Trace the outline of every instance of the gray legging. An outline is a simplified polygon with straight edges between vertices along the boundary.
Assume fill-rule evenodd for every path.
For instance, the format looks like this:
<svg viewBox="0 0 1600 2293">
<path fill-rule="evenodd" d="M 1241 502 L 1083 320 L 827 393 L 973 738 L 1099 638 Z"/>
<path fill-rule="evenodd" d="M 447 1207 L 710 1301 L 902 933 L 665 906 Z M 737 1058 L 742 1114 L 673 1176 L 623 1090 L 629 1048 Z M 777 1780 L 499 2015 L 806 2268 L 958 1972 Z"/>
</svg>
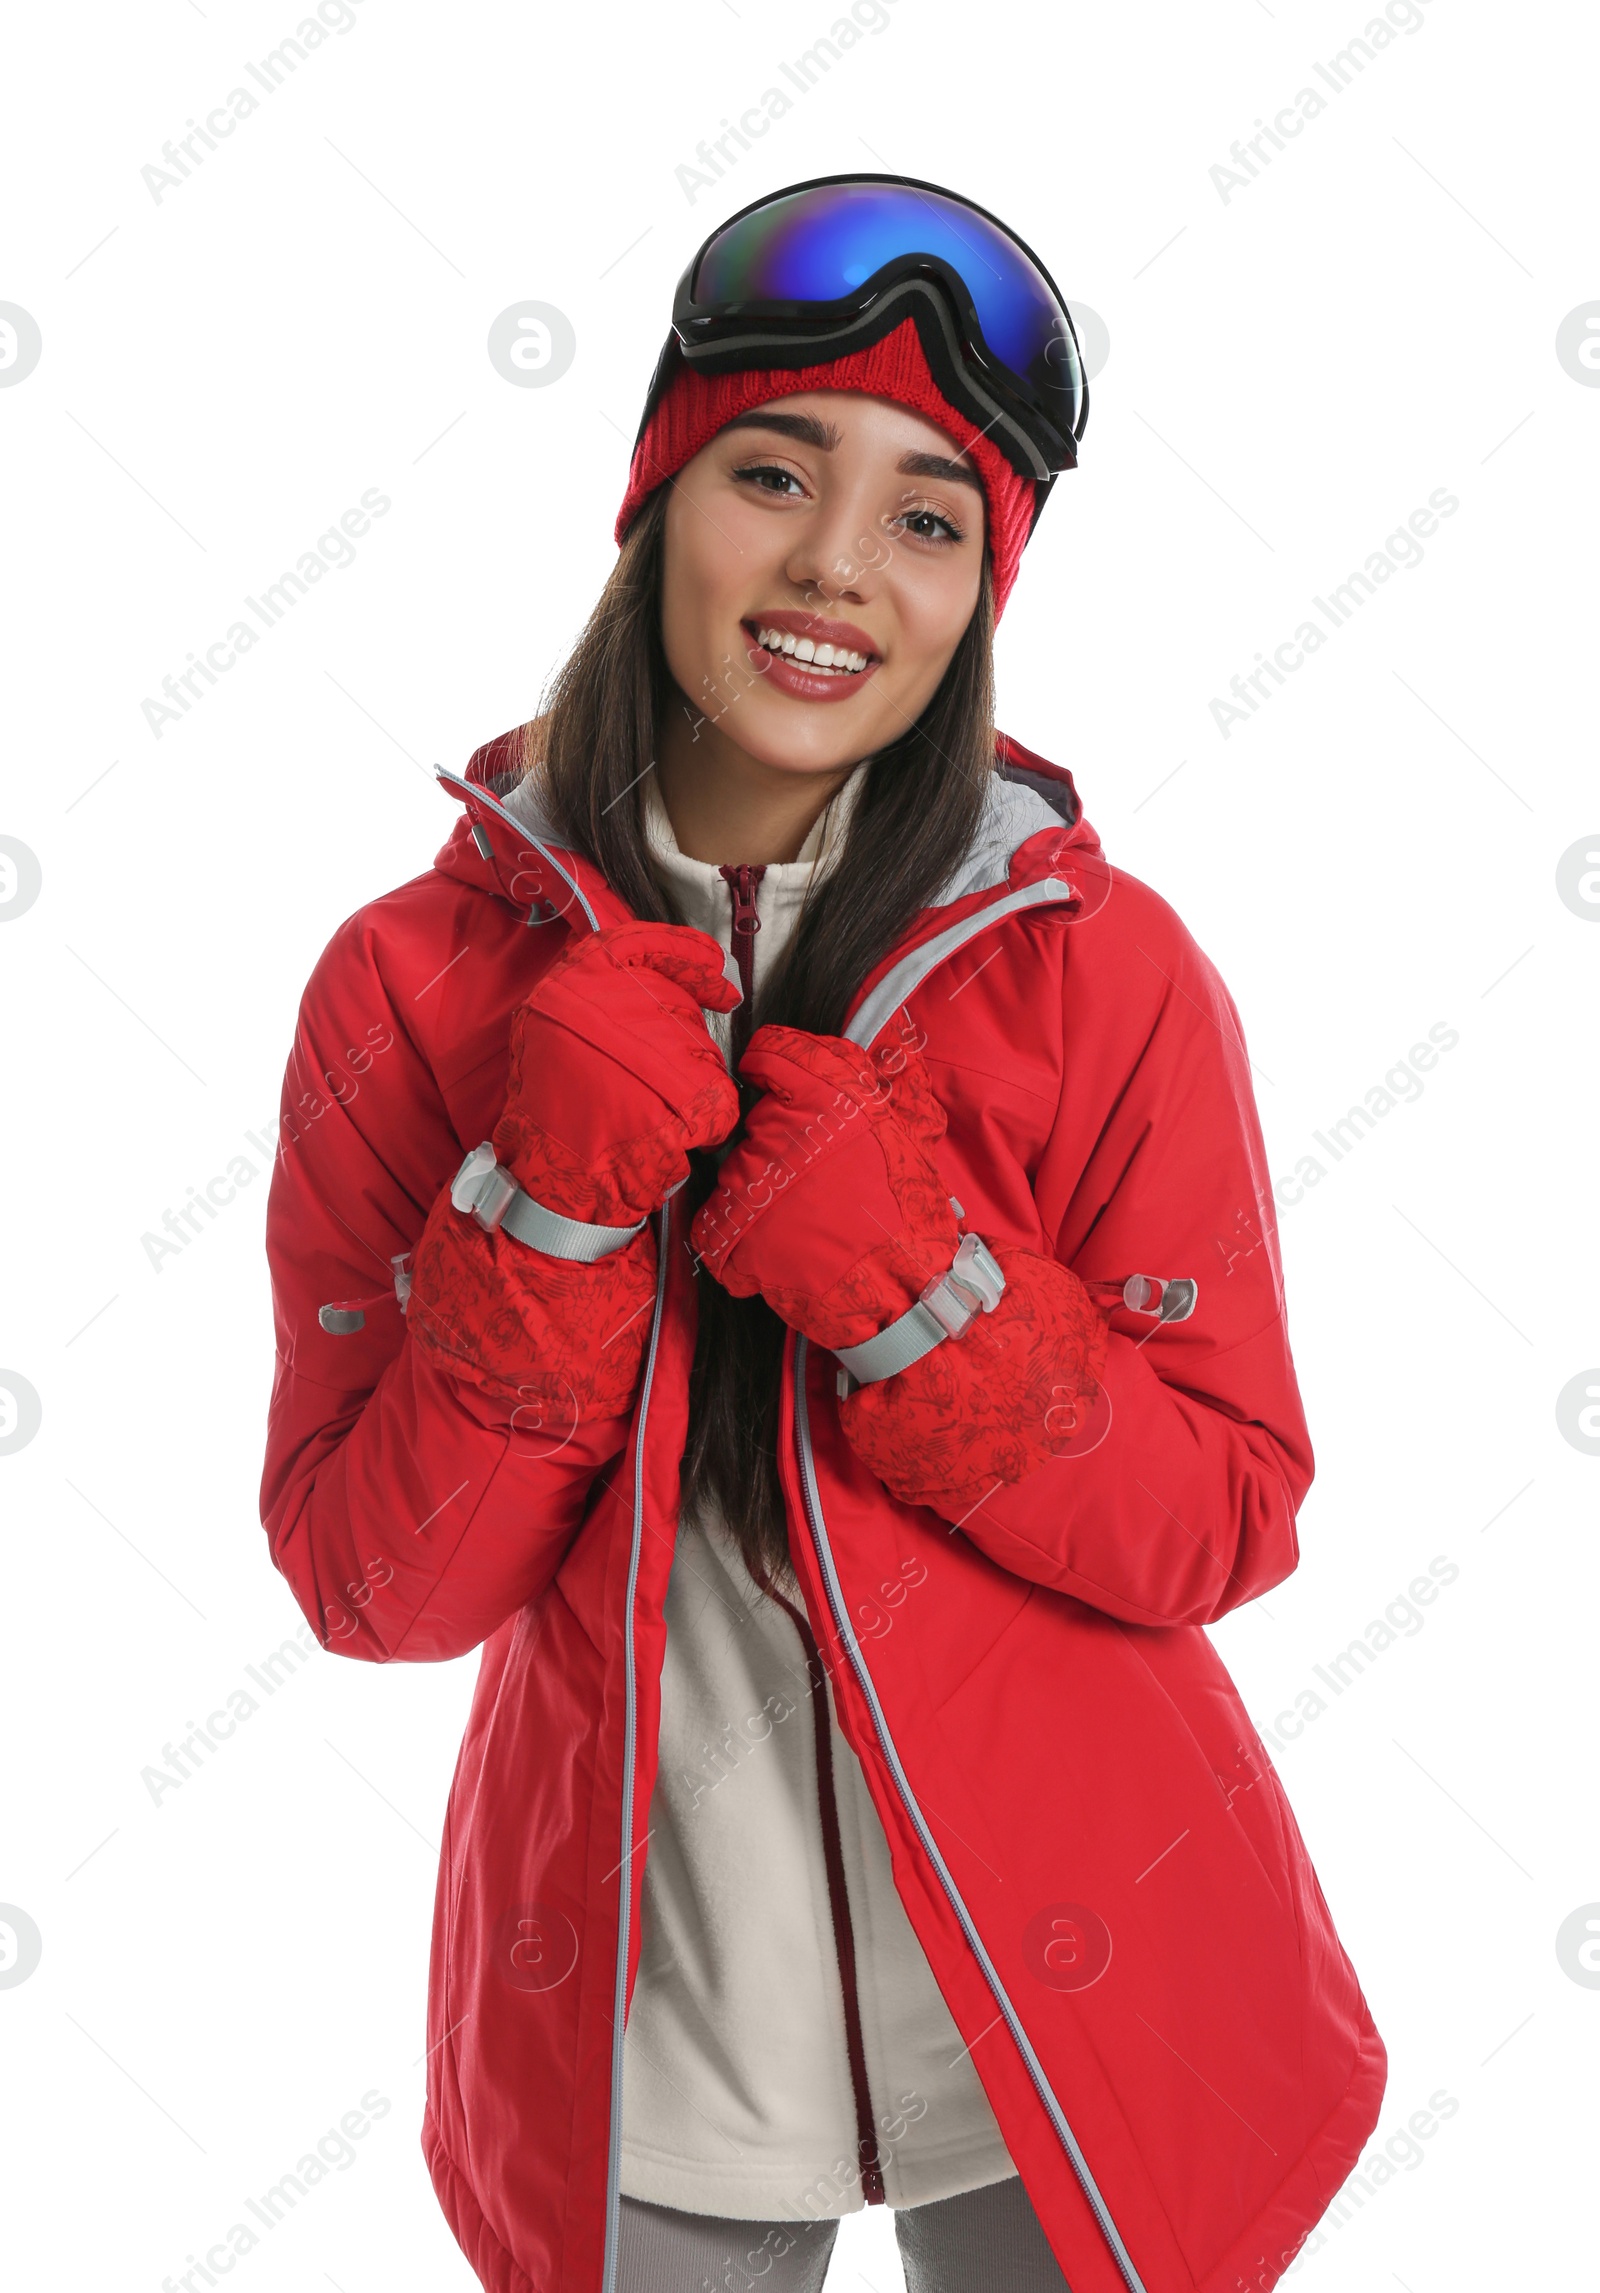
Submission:
<svg viewBox="0 0 1600 2293">
<path fill-rule="evenodd" d="M 821 2293 L 838 2229 L 834 2220 L 780 2222 L 735 2220 L 683 2212 L 622 2196 L 618 2293 Z M 1018 2175 L 948 2199 L 895 2211 L 894 2219 L 907 2293 L 986 2293 L 1000 2285 L 1009 2293 L 1070 2293 Z"/>
</svg>

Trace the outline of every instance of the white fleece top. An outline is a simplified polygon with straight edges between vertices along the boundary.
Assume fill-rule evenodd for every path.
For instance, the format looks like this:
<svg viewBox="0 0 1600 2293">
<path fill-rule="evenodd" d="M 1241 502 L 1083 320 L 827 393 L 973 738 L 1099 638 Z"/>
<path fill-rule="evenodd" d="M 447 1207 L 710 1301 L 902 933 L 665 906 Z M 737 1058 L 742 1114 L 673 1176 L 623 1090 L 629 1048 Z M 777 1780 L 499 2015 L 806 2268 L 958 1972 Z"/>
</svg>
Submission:
<svg viewBox="0 0 1600 2293">
<path fill-rule="evenodd" d="M 621 2189 L 630 2196 L 689 2211 L 757 2221 L 837 2216 L 861 2208 L 855 2109 L 819 1814 L 812 1693 L 803 1645 L 791 1618 L 757 1588 L 720 1521 L 681 1520 L 667 1599 L 659 1771 L 650 1810 L 639 1971 L 624 2040 Z M 985 2094 L 894 1886 L 887 1842 L 857 1759 L 837 1729 L 829 1699 L 834 1785 L 855 1950 L 864 2053 L 889 2205 L 918 2205 L 995 2182 L 1015 2172 Z M 775 960 L 795 924 L 809 883 L 835 863 L 864 778 L 859 767 L 812 829 L 796 861 L 768 866 L 757 889 L 756 978 Z M 675 891 L 687 920 L 731 948 L 732 893 L 715 866 L 681 855 L 653 773 L 644 798 L 652 861 Z M 725 1046 L 729 1020 L 712 1015 Z"/>
</svg>

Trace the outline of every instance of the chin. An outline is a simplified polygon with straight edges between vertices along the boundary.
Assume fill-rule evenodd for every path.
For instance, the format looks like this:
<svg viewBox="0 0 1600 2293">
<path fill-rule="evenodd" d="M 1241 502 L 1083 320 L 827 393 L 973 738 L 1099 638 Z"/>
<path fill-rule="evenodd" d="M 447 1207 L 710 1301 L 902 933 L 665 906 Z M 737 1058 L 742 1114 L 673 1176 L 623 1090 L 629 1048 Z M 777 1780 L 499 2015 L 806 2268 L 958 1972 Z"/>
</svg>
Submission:
<svg viewBox="0 0 1600 2293">
<path fill-rule="evenodd" d="M 809 754 L 799 753 L 793 746 L 780 750 L 747 750 L 757 763 L 773 772 L 799 779 L 840 771 L 855 764 L 870 752 L 864 747 L 858 749 L 852 745 L 848 750 Z"/>
<path fill-rule="evenodd" d="M 870 754 L 874 743 L 864 734 L 854 738 L 842 727 L 824 740 L 801 726 L 787 732 L 779 727 L 759 738 L 741 739 L 739 743 L 747 755 L 770 770 L 799 776 L 839 770 Z"/>
<path fill-rule="evenodd" d="M 748 697 L 761 705 L 747 708 L 742 723 L 737 705 L 723 718 L 720 728 L 751 756 L 772 769 L 806 772 L 837 770 L 860 760 L 891 741 L 908 720 L 896 711 L 859 705 L 867 696 L 820 706 L 769 691 Z"/>
</svg>

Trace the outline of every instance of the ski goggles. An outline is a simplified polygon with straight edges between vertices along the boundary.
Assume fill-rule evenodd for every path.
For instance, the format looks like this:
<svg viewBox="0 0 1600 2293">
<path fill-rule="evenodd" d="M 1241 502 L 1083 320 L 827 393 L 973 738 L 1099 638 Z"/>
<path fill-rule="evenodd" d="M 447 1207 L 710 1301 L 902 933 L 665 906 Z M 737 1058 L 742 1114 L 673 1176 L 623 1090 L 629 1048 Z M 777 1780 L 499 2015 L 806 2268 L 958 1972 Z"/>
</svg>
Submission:
<svg viewBox="0 0 1600 2293">
<path fill-rule="evenodd" d="M 678 281 L 669 340 L 651 386 L 641 436 L 679 358 L 705 374 L 811 365 L 871 345 L 912 316 L 940 391 L 1040 490 L 1039 507 L 1059 470 L 1074 467 L 1089 407 L 1079 343 L 1064 298 L 1032 250 L 985 209 L 936 185 L 894 176 L 852 175 L 813 180 L 753 204 L 719 227 L 704 243 Z"/>
</svg>

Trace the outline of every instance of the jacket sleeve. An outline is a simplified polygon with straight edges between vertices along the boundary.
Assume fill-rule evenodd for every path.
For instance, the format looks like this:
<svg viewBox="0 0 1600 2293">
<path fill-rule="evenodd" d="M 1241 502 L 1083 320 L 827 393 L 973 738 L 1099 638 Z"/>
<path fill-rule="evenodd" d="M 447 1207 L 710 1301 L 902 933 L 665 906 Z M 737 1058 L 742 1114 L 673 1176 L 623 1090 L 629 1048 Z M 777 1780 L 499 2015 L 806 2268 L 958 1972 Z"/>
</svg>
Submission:
<svg viewBox="0 0 1600 2293">
<path fill-rule="evenodd" d="M 578 1525 L 598 1471 L 626 1445 L 628 1416 L 586 1424 L 570 1437 L 514 1425 L 512 1405 L 494 1402 L 429 1363 L 410 1339 L 395 1289 L 392 1259 L 415 1248 L 431 1205 L 472 1143 L 459 1138 L 433 1065 L 406 1026 L 407 995 L 387 985 L 382 950 L 368 921 L 358 916 L 335 937 L 306 989 L 286 1077 L 266 1230 L 278 1346 L 262 1492 L 262 1516 L 273 1558 L 324 1648 L 373 1662 L 444 1660 L 472 1650 L 551 1580 Z M 337 1303 L 363 1318 L 349 1335 L 330 1334 L 318 1310 Z"/>
<path fill-rule="evenodd" d="M 1205 1624 L 1282 1581 L 1298 1563 L 1295 1516 L 1312 1478 L 1313 1460 L 1287 1335 L 1277 1230 L 1248 1059 L 1236 1009 L 1215 970 L 1169 907 L 1125 877 L 1104 913 L 1067 934 L 1063 1094 L 1055 1128 L 1033 1185 L 1048 1248 L 1083 1281 L 1111 1324 L 1101 1394 L 1085 1426 L 1050 1463 L 982 1500 L 962 1528 L 998 1564 L 1134 1624 Z M 1198 1298 L 1188 1319 L 1163 1321 L 1121 1302 L 1131 1275 L 1195 1281 Z"/>
</svg>

